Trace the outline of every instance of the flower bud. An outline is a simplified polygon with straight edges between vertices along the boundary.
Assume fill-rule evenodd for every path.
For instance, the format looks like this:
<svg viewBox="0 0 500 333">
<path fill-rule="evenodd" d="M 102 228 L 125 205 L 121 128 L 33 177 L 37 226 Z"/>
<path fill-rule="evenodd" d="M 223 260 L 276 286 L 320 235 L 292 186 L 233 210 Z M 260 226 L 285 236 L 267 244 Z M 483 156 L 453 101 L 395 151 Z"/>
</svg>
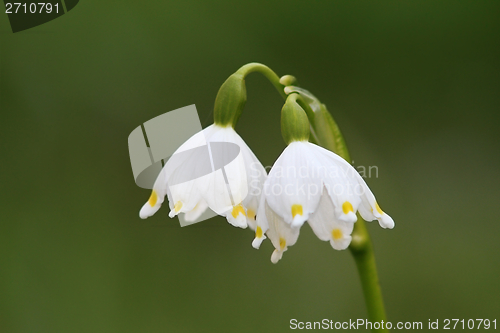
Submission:
<svg viewBox="0 0 500 333">
<path fill-rule="evenodd" d="M 285 86 L 289 86 L 293 85 L 297 83 L 297 79 L 294 76 L 290 75 L 285 75 L 281 77 L 279 83 Z"/>
<path fill-rule="evenodd" d="M 289 144 L 294 141 L 306 141 L 309 139 L 310 129 L 310 125 L 306 114 L 304 110 L 296 101 L 297 95 L 292 93 L 287 99 L 282 109 L 281 118 L 281 129 L 283 138 L 286 143 Z"/>
<path fill-rule="evenodd" d="M 244 76 L 240 74 L 236 73 L 230 76 L 223 84 L 219 90 L 215 101 L 214 112 L 214 123 L 222 127 L 232 126 L 233 129 L 245 105 L 247 97 Z"/>
</svg>

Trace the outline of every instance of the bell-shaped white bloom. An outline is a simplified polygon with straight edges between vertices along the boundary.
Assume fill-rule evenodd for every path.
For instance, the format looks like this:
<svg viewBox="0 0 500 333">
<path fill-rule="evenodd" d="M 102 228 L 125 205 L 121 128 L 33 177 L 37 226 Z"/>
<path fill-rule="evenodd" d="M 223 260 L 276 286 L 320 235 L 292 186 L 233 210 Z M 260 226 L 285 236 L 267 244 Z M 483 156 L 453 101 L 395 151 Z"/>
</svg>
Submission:
<svg viewBox="0 0 500 333">
<path fill-rule="evenodd" d="M 267 176 L 265 170 L 262 165 L 240 136 L 230 126 L 226 127 L 212 125 L 193 136 L 180 146 L 167 162 L 155 182 L 151 196 L 140 212 L 140 218 L 146 218 L 152 216 L 160 207 L 167 195 L 170 208 L 169 216 L 173 217 L 180 213 L 185 213 L 185 221 L 195 221 L 208 207 L 216 213 L 226 217 L 229 223 L 237 227 L 246 228 L 248 224 L 255 229 L 255 217 L 263 184 Z"/>
<path fill-rule="evenodd" d="M 349 246 L 354 225 L 357 219 L 356 214 L 357 210 L 366 221 L 378 220 L 382 228 L 394 228 L 394 223 L 391 217 L 382 211 L 377 203 L 373 194 L 357 171 L 341 157 L 330 151 L 306 141 L 294 141 L 289 144 L 275 163 L 268 177 L 265 182 L 257 216 L 256 236 L 252 244 L 258 248 L 267 235 L 276 249 L 271 260 L 276 263 L 287 248 L 296 242 L 300 228 L 304 222 L 308 221 L 314 232 L 321 240 L 329 241 L 334 249 L 342 250 Z"/>
</svg>

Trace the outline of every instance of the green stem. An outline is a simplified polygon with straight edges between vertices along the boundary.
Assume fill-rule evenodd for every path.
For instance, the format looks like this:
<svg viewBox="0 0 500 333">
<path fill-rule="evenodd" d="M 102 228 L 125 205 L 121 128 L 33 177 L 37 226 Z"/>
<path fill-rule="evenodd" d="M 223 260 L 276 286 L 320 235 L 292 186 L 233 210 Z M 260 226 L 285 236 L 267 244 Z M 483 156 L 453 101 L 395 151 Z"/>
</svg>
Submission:
<svg viewBox="0 0 500 333">
<path fill-rule="evenodd" d="M 351 243 L 349 248 L 354 258 L 359 273 L 365 300 L 367 307 L 369 321 L 382 323 L 387 321 L 380 284 L 379 283 L 373 247 L 365 222 L 358 214 L 358 219 L 354 226 Z M 321 117 L 326 119 L 315 119 L 316 131 L 320 139 L 319 144 L 324 147 L 336 153 L 350 163 L 351 161 L 349 153 L 342 135 L 337 125 L 324 105 L 322 104 Z M 390 332 L 385 327 L 384 329 L 372 330 L 379 332 Z M 330 127 L 330 131 L 326 131 L 326 127 Z M 323 124 L 328 124 L 328 126 L 323 126 Z"/>
<path fill-rule="evenodd" d="M 236 73 L 240 74 L 244 77 L 253 72 L 258 72 L 264 75 L 273 85 L 277 90 L 284 99 L 288 98 L 284 91 L 285 86 L 280 83 L 280 79 L 277 74 L 268 67 L 262 64 L 258 63 L 250 63 L 241 67 Z"/>
<path fill-rule="evenodd" d="M 382 323 L 387 321 L 386 316 L 381 289 L 378 278 L 375 258 L 373 248 L 365 222 L 358 214 L 358 220 L 355 224 L 355 227 L 352 236 L 352 240 L 349 248 L 354 257 L 360 277 L 363 291 L 368 312 L 368 318 L 372 323 L 377 322 Z M 384 332 L 389 332 L 389 330 L 385 328 L 377 330 L 373 329 L 373 331 Z"/>
</svg>

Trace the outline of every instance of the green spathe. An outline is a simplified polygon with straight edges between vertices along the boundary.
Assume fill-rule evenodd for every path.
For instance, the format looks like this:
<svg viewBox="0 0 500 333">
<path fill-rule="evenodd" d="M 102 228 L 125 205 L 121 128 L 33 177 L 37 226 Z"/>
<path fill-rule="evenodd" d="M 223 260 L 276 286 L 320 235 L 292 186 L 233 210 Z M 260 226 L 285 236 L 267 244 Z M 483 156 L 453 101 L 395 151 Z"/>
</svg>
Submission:
<svg viewBox="0 0 500 333">
<path fill-rule="evenodd" d="M 296 94 L 292 94 L 288 96 L 288 97 L 282 109 L 281 116 L 281 129 L 283 138 L 286 143 L 289 144 L 294 141 L 308 141 L 310 133 L 310 125 L 306 114 L 303 108 L 296 102 L 298 95 Z"/>
<path fill-rule="evenodd" d="M 247 99 L 246 89 L 244 77 L 242 74 L 236 73 L 230 76 L 223 84 L 219 90 L 215 101 L 214 112 L 214 124 L 224 127 L 230 126 L 234 128 L 238 119 L 239 118 L 244 107 Z"/>
</svg>

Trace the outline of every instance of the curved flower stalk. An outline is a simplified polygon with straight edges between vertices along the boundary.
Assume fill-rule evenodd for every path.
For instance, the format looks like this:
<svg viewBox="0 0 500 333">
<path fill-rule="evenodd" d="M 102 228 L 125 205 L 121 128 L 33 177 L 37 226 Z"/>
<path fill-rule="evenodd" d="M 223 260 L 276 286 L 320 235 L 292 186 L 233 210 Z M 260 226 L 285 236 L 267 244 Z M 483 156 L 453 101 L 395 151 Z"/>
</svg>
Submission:
<svg viewBox="0 0 500 333">
<path fill-rule="evenodd" d="M 288 145 L 273 166 L 265 183 L 257 217 L 256 236 L 252 244 L 256 249 L 267 236 L 276 248 L 271 259 L 274 264 L 280 260 L 284 251 L 296 242 L 302 225 L 307 221 L 320 240 L 329 241 L 334 249 L 343 250 L 349 246 L 357 212 L 367 221 L 377 220 L 383 228 L 394 228 L 393 219 L 381 210 L 373 194 L 357 171 L 343 158 L 328 150 L 308 142 L 309 124 L 305 111 L 296 102 L 298 96 L 294 94 L 289 96 L 282 111 L 282 128 L 283 136 Z"/>
</svg>

